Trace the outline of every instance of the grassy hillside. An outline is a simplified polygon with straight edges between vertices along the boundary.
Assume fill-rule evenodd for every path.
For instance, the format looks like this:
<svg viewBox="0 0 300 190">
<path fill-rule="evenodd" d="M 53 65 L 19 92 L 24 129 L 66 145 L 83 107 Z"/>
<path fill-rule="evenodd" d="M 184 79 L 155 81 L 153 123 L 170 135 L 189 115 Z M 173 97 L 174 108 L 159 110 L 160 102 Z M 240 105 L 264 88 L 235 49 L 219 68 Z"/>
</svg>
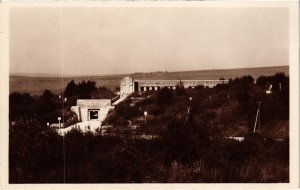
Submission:
<svg viewBox="0 0 300 190">
<path fill-rule="evenodd" d="M 289 75 L 289 67 L 287 66 L 275 66 L 273 67 L 267 67 L 251 68 L 229 69 L 204 70 L 197 71 L 193 71 L 171 72 L 164 72 L 142 73 L 136 73 L 131 75 L 133 78 L 140 79 L 187 79 L 185 80 L 193 79 L 205 80 L 206 79 L 218 79 L 222 77 L 226 79 L 232 78 L 232 79 L 246 75 L 250 75 L 256 79 L 258 77 L 263 75 L 268 76 L 274 75 L 274 74 L 278 72 L 282 72 L 286 74 L 287 75 Z"/>
<path fill-rule="evenodd" d="M 206 88 L 199 86 L 193 89 L 184 89 L 180 84 L 175 91 L 166 88 L 156 91 L 141 93 L 135 93 L 119 104 L 110 113 L 105 123 L 112 126 L 105 132 L 95 135 L 74 130 L 69 133 L 63 138 L 50 128 L 46 126 L 36 114 L 28 115 L 31 105 L 29 95 L 14 95 L 15 99 L 11 98 L 11 104 L 18 108 L 14 111 L 10 105 L 10 110 L 14 114 L 19 113 L 27 115 L 9 127 L 9 183 L 148 183 L 289 183 L 289 78 L 281 74 L 277 74 L 267 79 L 267 83 L 272 83 L 274 89 L 271 95 L 265 93 L 265 83 L 259 79 L 255 85 L 252 77 L 247 76 L 232 80 L 227 84 L 222 84 L 212 88 Z M 56 98 L 45 92 L 44 97 L 39 97 L 38 109 L 44 112 L 53 102 L 58 109 L 62 110 L 59 102 L 54 102 Z M 252 133 L 259 100 L 261 103 L 260 133 Z M 239 142 L 227 138 L 231 136 L 243 136 L 245 141 Z M 70 109 L 72 99 L 68 98 L 66 110 Z M 145 123 L 144 110 L 148 113 Z"/>
<path fill-rule="evenodd" d="M 32 95 L 41 95 L 44 89 L 48 89 L 56 94 L 60 93 L 66 87 L 67 83 L 73 79 L 77 82 L 83 80 L 92 80 L 96 82 L 98 87 L 101 86 L 105 86 L 110 88 L 113 90 L 120 85 L 120 80 L 126 76 L 130 76 L 136 79 L 183 79 L 200 79 L 218 79 L 222 77 L 226 79 L 239 77 L 245 75 L 251 75 L 255 78 L 262 75 L 268 76 L 269 75 L 273 75 L 277 72 L 284 72 L 287 76 L 289 73 L 289 66 L 278 66 L 276 67 L 268 67 L 236 69 L 216 70 L 191 71 L 175 72 L 164 72 L 142 73 L 138 73 L 126 75 L 99 76 L 66 77 L 62 78 L 58 77 L 43 77 L 11 76 L 10 77 L 9 88 L 10 86 L 9 92 L 26 92 Z"/>
</svg>

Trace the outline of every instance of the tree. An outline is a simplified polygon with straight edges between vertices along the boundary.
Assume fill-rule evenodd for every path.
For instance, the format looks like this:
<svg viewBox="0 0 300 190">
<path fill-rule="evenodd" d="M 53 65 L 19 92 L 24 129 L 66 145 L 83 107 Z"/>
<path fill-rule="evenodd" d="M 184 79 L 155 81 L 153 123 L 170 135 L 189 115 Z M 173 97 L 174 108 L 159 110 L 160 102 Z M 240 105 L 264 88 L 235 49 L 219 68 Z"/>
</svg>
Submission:
<svg viewBox="0 0 300 190">
<path fill-rule="evenodd" d="M 262 88 L 266 88 L 270 85 L 271 81 L 271 77 L 269 76 L 261 76 L 259 77 L 258 77 L 256 81 L 256 85 L 260 86 Z"/>
<path fill-rule="evenodd" d="M 240 82 L 244 84 L 253 84 L 254 83 L 254 79 L 251 75 L 247 75 L 245 76 L 244 76 L 240 78 Z"/>
<path fill-rule="evenodd" d="M 91 98 L 91 93 L 97 90 L 96 83 L 96 82 L 88 80 L 88 81 L 83 80 L 77 84 L 73 80 L 69 82 L 64 92 L 65 96 L 68 97 L 74 96 L 78 96 L 81 98 Z"/>
<path fill-rule="evenodd" d="M 69 97 L 74 96 L 76 92 L 76 88 L 77 86 L 74 81 L 73 79 L 72 81 L 71 81 L 68 83 L 66 88 L 65 89 L 64 93 L 65 97 Z"/>
<path fill-rule="evenodd" d="M 43 99 L 47 101 L 49 101 L 55 97 L 54 95 L 50 90 L 46 89 L 45 89 L 41 97 Z"/>
<path fill-rule="evenodd" d="M 17 92 L 13 92 L 15 93 L 10 94 L 9 99 L 9 115 L 10 119 L 16 119 L 25 116 L 32 116 L 33 114 L 33 108 L 35 101 L 31 96 L 27 93 L 22 94 Z"/>
<path fill-rule="evenodd" d="M 283 72 L 279 72 L 281 73 L 276 73 L 272 78 L 272 90 L 275 90 L 273 91 L 279 90 L 281 84 L 281 89 L 284 85 L 286 87 L 288 85 L 289 79 Z"/>
<path fill-rule="evenodd" d="M 41 115 L 49 113 L 55 110 L 55 102 L 53 101 L 54 95 L 50 90 L 46 89 L 43 93 L 41 97 L 40 97 L 36 100 L 34 108 L 35 112 L 36 113 L 41 116 Z"/>
<path fill-rule="evenodd" d="M 186 91 L 182 82 L 180 81 L 176 86 L 176 94 L 177 96 L 181 96 L 186 94 Z"/>
</svg>

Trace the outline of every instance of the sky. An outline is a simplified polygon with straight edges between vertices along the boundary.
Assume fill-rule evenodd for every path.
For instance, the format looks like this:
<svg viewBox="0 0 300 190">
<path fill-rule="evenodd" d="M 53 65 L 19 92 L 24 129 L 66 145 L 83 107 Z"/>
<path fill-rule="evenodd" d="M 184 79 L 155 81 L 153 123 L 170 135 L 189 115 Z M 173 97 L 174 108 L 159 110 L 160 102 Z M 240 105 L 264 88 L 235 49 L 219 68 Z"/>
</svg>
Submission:
<svg viewBox="0 0 300 190">
<path fill-rule="evenodd" d="M 274 66 L 289 65 L 289 20 L 287 8 L 243 8 L 239 7 L 231 8 L 214 8 L 204 7 L 200 8 L 142 7 L 112 7 L 80 8 L 76 7 L 52 8 L 39 7 L 33 8 L 24 8 L 16 7 L 10 9 L 9 33 L 10 57 L 10 73 L 42 73 L 62 75 L 102 75 L 144 72 L 205 70 L 218 69 L 240 68 Z"/>
</svg>

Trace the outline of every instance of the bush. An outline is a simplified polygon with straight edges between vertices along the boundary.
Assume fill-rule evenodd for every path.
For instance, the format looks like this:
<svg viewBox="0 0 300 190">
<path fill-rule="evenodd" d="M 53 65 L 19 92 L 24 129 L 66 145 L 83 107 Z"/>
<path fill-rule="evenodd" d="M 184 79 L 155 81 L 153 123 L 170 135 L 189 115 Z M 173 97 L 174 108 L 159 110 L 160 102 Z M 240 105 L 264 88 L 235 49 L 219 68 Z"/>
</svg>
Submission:
<svg viewBox="0 0 300 190">
<path fill-rule="evenodd" d="M 176 94 L 177 96 L 181 96 L 186 95 L 186 91 L 182 82 L 180 81 L 176 86 Z"/>
<path fill-rule="evenodd" d="M 254 78 L 250 75 L 244 75 L 246 76 L 238 77 L 233 80 L 231 80 L 230 78 L 229 83 L 231 86 L 236 85 L 246 85 L 248 86 L 253 84 L 254 82 Z"/>
<path fill-rule="evenodd" d="M 166 149 L 168 150 L 165 156 L 164 160 L 169 163 L 174 160 L 178 160 L 184 163 L 188 163 L 197 160 L 201 155 L 201 148 L 205 146 L 209 143 L 207 133 L 208 135 L 206 128 L 202 126 L 197 125 L 191 116 L 186 123 L 184 120 L 179 121 L 175 120 L 171 121 L 168 125 L 168 129 L 162 136 L 162 140 L 164 144 Z"/>
<path fill-rule="evenodd" d="M 13 92 L 15 93 L 11 93 L 9 97 L 9 115 L 10 119 L 15 119 L 26 116 L 31 117 L 34 115 L 34 107 L 35 101 L 33 97 L 32 97 L 27 93 L 22 94 L 17 92 Z"/>
<path fill-rule="evenodd" d="M 217 84 L 215 88 L 216 88 L 217 91 L 225 91 L 229 89 L 230 85 L 228 84 Z"/>
<path fill-rule="evenodd" d="M 41 115 L 47 114 L 52 112 L 56 109 L 56 105 L 54 101 L 54 97 L 55 97 L 53 93 L 49 90 L 45 90 L 41 97 L 37 99 L 37 101 L 35 103 L 34 109 L 38 116 L 43 116 Z"/>
<path fill-rule="evenodd" d="M 149 112 L 151 115 L 155 115 L 156 116 L 162 114 L 164 110 L 164 107 L 163 106 L 153 105 L 149 107 Z"/>
<path fill-rule="evenodd" d="M 157 100 L 157 104 L 161 105 L 170 104 L 172 100 L 173 96 L 173 94 L 172 90 L 168 89 L 170 88 L 165 87 L 161 89 L 158 93 Z"/>
<path fill-rule="evenodd" d="M 9 181 L 13 183 L 42 183 L 46 182 L 63 183 L 63 177 L 61 168 L 63 167 L 62 147 L 62 138 L 54 131 L 44 125 L 40 125 L 37 121 L 31 120 L 25 120 L 14 127 L 10 126 L 9 130 L 9 166 L 10 170 L 9 175 Z"/>
<path fill-rule="evenodd" d="M 236 97 L 240 105 L 243 112 L 245 113 L 249 107 L 250 101 L 250 97 L 249 92 L 246 86 L 240 85 L 236 93 Z"/>
<path fill-rule="evenodd" d="M 205 88 L 205 86 L 203 85 L 198 85 L 194 88 L 197 90 L 200 90 Z"/>
<path fill-rule="evenodd" d="M 126 119 L 133 119 L 131 118 L 136 117 L 142 115 L 142 112 L 136 107 L 135 106 L 133 107 L 125 105 L 121 105 L 117 107 L 116 106 L 116 111 L 118 115 Z"/>
</svg>

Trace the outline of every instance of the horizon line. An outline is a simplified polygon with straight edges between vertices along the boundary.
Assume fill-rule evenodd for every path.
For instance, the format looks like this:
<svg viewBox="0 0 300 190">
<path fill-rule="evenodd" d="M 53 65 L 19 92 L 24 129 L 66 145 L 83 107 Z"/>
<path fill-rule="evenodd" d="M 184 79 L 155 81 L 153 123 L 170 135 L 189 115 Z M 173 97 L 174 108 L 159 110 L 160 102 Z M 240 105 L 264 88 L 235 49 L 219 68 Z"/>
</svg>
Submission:
<svg viewBox="0 0 300 190">
<path fill-rule="evenodd" d="M 229 70 L 248 69 L 263 68 L 282 67 L 289 67 L 289 63 L 288 65 L 280 65 L 268 66 L 248 67 L 243 67 L 229 68 L 225 68 L 215 69 L 217 68 L 198 70 L 187 70 L 165 71 L 159 70 L 161 71 L 154 71 L 142 72 L 138 71 L 130 73 L 121 73 L 101 74 L 85 74 L 81 75 L 71 74 L 66 74 L 46 73 L 31 73 L 9 72 L 9 76 L 14 76 L 33 77 L 61 77 L 59 76 L 64 77 L 95 77 L 93 76 L 100 77 L 107 77 L 111 76 L 128 75 L 139 74 L 156 73 L 163 72 L 163 73 L 167 72 L 167 73 L 186 72 L 206 71 L 225 70 Z M 31 75 L 36 75 L 34 76 L 29 76 Z"/>
</svg>

